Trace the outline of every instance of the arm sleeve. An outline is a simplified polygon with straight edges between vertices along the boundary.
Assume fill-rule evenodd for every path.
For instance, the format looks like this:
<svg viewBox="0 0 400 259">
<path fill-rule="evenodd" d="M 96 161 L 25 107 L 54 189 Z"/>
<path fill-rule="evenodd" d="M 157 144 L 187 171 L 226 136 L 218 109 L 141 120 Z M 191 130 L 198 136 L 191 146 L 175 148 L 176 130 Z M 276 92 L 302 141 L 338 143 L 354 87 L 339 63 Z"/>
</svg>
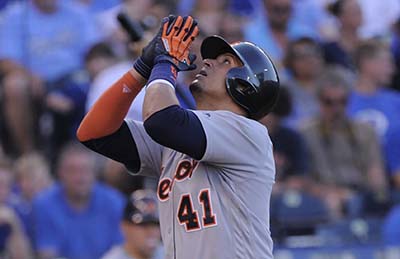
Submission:
<svg viewBox="0 0 400 259">
<path fill-rule="evenodd" d="M 81 142 L 86 146 L 92 150 L 107 157 L 124 164 L 131 172 L 135 173 L 139 171 L 141 165 L 137 147 L 135 142 L 128 127 L 126 122 L 123 122 L 122 126 L 114 133 L 110 135 L 100 138 Z"/>
<path fill-rule="evenodd" d="M 206 147 L 206 136 L 202 124 L 194 112 L 185 109 L 177 105 L 173 105 L 155 113 L 144 122 L 145 129 L 151 138 L 159 144 L 185 154 L 195 159 L 200 160 L 204 155 Z"/>
</svg>

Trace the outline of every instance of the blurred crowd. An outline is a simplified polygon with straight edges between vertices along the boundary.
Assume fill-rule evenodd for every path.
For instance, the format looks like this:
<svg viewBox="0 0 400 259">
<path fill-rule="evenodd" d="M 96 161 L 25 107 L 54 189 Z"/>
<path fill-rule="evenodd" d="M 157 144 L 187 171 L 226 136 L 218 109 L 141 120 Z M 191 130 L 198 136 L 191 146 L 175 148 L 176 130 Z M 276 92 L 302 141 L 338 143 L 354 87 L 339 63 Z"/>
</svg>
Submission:
<svg viewBox="0 0 400 259">
<path fill-rule="evenodd" d="M 75 132 L 85 113 L 108 87 L 131 67 L 134 59 L 157 30 L 161 19 L 171 13 L 183 15 L 192 14 L 198 21 L 201 32 L 191 48 L 198 56 L 196 62 L 199 70 L 202 63 L 199 52 L 201 41 L 208 35 L 219 34 L 231 42 L 249 40 L 268 51 L 279 71 L 282 88 L 279 100 L 273 112 L 260 120 L 268 129 L 274 148 L 276 178 L 271 205 L 271 229 L 276 245 L 284 245 L 288 236 L 315 234 L 318 226 L 356 219 L 380 219 L 378 243 L 400 245 L 400 92 L 400 1 L 391 0 L 137 0 L 1 0 L 0 8 L 0 258 L 67 258 L 72 259 L 125 258 L 162 258 L 160 236 L 154 194 L 158 180 L 130 175 L 123 165 L 93 154 L 75 141 Z M 181 106 L 195 110 L 195 103 L 187 87 L 198 70 L 180 74 L 176 91 Z M 141 120 L 142 92 L 135 100 L 128 114 L 129 118 Z M 123 29 L 116 18 L 124 14 L 137 30 L 136 38 Z"/>
</svg>

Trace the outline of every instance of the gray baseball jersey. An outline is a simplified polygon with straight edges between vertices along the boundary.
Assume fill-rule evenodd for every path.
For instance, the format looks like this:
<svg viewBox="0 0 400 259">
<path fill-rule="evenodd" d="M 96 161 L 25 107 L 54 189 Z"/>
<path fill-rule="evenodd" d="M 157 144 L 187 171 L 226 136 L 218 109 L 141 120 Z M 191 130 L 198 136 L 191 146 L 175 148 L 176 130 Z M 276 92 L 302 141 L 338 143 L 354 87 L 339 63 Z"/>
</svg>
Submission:
<svg viewBox="0 0 400 259">
<path fill-rule="evenodd" d="M 262 124 L 227 111 L 195 111 L 205 131 L 207 143 L 205 154 L 201 160 L 197 161 L 186 155 L 162 146 L 153 141 L 146 133 L 141 122 L 126 120 L 135 141 L 139 152 L 141 163 L 140 173 L 159 178 L 158 191 L 161 232 L 167 259 L 212 259 L 231 259 L 235 258 L 252 259 L 265 259 L 272 258 L 272 241 L 269 228 L 269 217 L 270 197 L 275 177 L 275 168 L 272 150 L 272 144 L 266 128 Z"/>
</svg>

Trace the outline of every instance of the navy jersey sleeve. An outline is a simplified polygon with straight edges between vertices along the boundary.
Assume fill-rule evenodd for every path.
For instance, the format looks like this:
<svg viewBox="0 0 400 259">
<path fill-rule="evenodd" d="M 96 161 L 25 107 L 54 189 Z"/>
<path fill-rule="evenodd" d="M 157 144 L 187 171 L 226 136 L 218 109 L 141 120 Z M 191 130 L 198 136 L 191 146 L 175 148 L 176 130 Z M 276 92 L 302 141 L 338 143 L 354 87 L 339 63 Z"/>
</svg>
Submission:
<svg viewBox="0 0 400 259">
<path fill-rule="evenodd" d="M 81 143 L 86 146 L 92 150 L 107 157 L 124 164 L 131 172 L 138 172 L 140 168 L 140 160 L 137 147 L 135 142 L 128 127 L 126 122 L 124 121 L 120 128 L 114 133 L 110 135 L 101 138 L 85 141 Z"/>
<path fill-rule="evenodd" d="M 199 160 L 203 157 L 206 149 L 206 136 L 202 124 L 194 112 L 185 109 L 177 105 L 173 105 L 166 108 L 155 113 L 144 122 L 144 126 L 147 133 L 154 141 L 161 145 L 175 150 L 188 155 L 193 158 Z"/>
</svg>

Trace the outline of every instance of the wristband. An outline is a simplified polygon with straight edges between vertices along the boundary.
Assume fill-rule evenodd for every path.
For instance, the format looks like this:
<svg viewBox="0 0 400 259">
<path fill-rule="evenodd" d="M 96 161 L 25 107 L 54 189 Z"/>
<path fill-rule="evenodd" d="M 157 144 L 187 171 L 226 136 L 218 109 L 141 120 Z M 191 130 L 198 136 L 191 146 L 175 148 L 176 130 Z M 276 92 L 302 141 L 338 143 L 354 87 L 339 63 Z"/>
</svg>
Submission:
<svg viewBox="0 0 400 259">
<path fill-rule="evenodd" d="M 170 87 L 175 91 L 175 86 L 170 83 L 169 81 L 162 79 L 157 79 L 150 82 L 150 83 L 146 85 L 145 89 L 147 90 L 150 87 L 155 84 L 159 84 L 159 83 L 168 85 Z"/>
<path fill-rule="evenodd" d="M 140 56 L 135 62 L 133 66 L 134 68 L 143 78 L 148 79 L 149 79 L 152 69 L 147 65 L 146 64 Z"/>
<path fill-rule="evenodd" d="M 160 62 L 162 63 L 157 63 L 153 68 L 149 79 L 148 86 L 153 81 L 161 79 L 162 80 L 168 81 L 172 86 L 176 86 L 176 82 L 177 74 L 176 69 L 171 63 L 167 62 Z"/>
</svg>

